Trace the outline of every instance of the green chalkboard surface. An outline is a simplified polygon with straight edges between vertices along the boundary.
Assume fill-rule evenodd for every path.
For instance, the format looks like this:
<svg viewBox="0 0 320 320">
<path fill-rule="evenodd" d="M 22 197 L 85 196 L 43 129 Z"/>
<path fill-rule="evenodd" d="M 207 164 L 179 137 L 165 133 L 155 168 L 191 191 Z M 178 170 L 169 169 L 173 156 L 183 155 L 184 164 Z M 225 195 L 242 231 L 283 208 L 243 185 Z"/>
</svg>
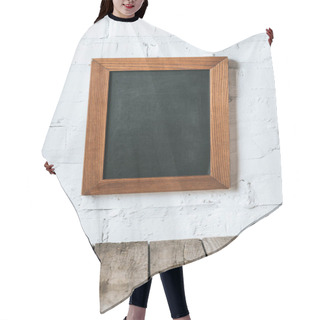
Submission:
<svg viewBox="0 0 320 320">
<path fill-rule="evenodd" d="M 135 71 L 111 71 L 109 77 L 108 100 L 105 139 L 105 149 L 103 169 L 103 179 L 110 179 L 206 175 L 210 174 L 210 75 L 208 69 L 201 70 L 157 70 Z"/>
</svg>

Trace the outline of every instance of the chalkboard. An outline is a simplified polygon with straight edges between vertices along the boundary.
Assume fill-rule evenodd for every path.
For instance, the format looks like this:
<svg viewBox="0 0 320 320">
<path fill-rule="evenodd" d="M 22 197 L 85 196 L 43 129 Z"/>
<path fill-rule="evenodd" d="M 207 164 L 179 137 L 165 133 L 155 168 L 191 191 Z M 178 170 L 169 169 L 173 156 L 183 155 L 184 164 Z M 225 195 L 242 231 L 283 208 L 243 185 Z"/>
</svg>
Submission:
<svg viewBox="0 0 320 320">
<path fill-rule="evenodd" d="M 110 71 L 107 121 L 106 128 L 104 163 L 103 179 L 138 178 L 147 177 L 185 176 L 210 174 L 210 101 L 209 70 L 158 70 L 154 71 Z"/>
<path fill-rule="evenodd" d="M 228 57 L 196 57 L 188 58 L 177 57 L 173 58 L 120 58 L 116 59 L 102 58 L 92 59 L 83 172 L 82 195 L 152 192 L 164 192 L 190 190 L 224 189 L 230 187 L 228 84 Z"/>
</svg>

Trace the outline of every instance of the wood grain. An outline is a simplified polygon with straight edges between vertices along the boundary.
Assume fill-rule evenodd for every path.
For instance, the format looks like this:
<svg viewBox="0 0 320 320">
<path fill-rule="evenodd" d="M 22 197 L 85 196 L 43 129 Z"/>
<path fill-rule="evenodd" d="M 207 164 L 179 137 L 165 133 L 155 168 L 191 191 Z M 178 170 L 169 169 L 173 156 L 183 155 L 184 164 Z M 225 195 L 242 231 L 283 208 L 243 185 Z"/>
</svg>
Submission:
<svg viewBox="0 0 320 320">
<path fill-rule="evenodd" d="M 230 188 L 230 159 L 229 126 L 228 85 L 228 57 L 186 57 L 180 58 L 172 57 L 170 58 L 102 58 L 92 59 L 86 136 L 82 188 L 82 195 L 118 194 L 198 190 L 225 189 Z M 139 178 L 103 179 L 103 172 L 106 124 L 108 104 L 109 76 L 110 71 L 149 70 L 196 70 L 199 69 L 206 69 L 210 71 L 210 175 Z"/>
<path fill-rule="evenodd" d="M 131 296 L 135 288 L 140 286 L 147 282 L 150 278 L 157 274 L 192 262 L 203 258 L 220 250 L 232 242 L 237 236 L 229 237 L 210 237 L 202 239 L 188 239 L 174 240 L 152 241 L 148 244 L 147 241 L 113 243 L 98 243 L 94 246 L 94 250 L 98 257 L 101 263 L 100 274 L 100 313 L 105 313 Z"/>
</svg>

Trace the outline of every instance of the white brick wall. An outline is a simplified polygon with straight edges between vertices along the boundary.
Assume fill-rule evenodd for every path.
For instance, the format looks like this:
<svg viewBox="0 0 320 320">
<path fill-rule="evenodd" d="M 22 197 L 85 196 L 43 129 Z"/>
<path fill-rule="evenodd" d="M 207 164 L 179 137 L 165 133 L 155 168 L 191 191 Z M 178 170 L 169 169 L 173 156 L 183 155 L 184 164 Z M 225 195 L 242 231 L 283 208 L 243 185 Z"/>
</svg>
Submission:
<svg viewBox="0 0 320 320">
<path fill-rule="evenodd" d="M 77 211 L 83 228 L 91 243 L 169 240 L 238 235 L 244 229 L 277 209 L 282 204 L 280 155 L 274 80 L 270 48 L 265 34 L 258 34 L 242 41 L 222 51 L 213 53 L 201 50 L 168 33 L 153 26 L 141 19 L 131 23 L 115 21 L 106 17 L 89 28 L 80 41 L 76 51 L 56 110 L 43 147 L 44 158 L 55 165 L 57 176 L 63 188 Z M 197 191 L 86 196 L 81 196 L 82 172 L 91 58 L 126 57 L 165 57 L 167 56 L 229 56 L 229 86 L 231 173 L 231 188 L 227 190 Z"/>
</svg>

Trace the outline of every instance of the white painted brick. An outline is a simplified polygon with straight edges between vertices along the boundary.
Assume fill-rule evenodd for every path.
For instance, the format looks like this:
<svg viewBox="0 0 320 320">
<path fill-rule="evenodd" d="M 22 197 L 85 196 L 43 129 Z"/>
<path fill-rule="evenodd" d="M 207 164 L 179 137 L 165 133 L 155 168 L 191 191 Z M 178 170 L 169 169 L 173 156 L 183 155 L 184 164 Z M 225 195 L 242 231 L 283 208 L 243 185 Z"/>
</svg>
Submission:
<svg viewBox="0 0 320 320">
<path fill-rule="evenodd" d="M 83 229 L 91 243 L 133 241 L 150 241 L 227 236 L 235 236 L 250 225 L 274 211 L 282 204 L 280 155 L 275 93 L 271 54 L 266 34 L 258 34 L 242 41 L 224 50 L 213 53 L 201 50 L 165 31 L 157 28 L 142 20 L 131 23 L 119 23 L 106 17 L 87 30 L 77 48 L 55 113 L 43 147 L 43 156 L 55 165 L 58 179 L 77 212 Z M 231 188 L 227 190 L 216 190 L 88 196 L 81 196 L 81 190 L 86 118 L 89 87 L 91 59 L 97 57 L 147 57 L 182 56 L 228 56 L 229 60 L 230 141 L 231 177 Z"/>
</svg>

